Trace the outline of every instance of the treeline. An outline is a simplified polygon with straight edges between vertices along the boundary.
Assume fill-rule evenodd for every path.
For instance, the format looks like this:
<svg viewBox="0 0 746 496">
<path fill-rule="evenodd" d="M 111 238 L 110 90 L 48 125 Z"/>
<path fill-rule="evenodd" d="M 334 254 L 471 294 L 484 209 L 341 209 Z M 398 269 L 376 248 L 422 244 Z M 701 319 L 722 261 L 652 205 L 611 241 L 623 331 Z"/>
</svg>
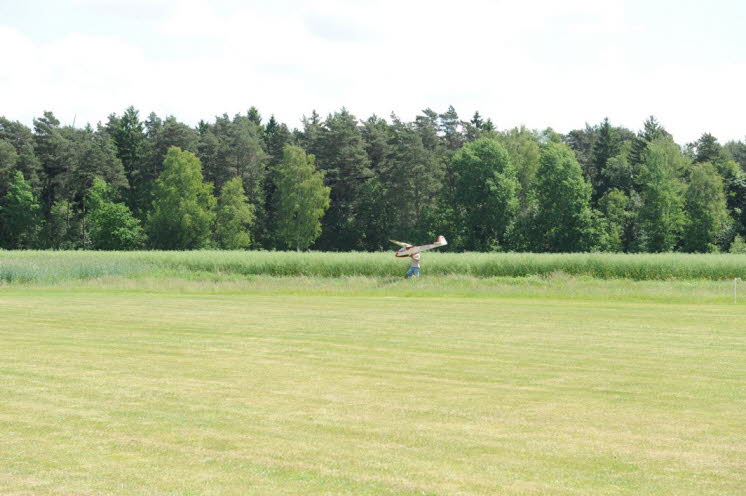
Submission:
<svg viewBox="0 0 746 496">
<path fill-rule="evenodd" d="M 292 129 L 272 117 L 265 121 L 253 106 L 246 114 L 221 116 L 192 128 L 171 116 L 163 119 L 152 113 L 144 121 L 132 106 L 95 128 L 63 126 L 50 111 L 33 121 L 33 129 L 0 116 L 0 247 L 10 249 L 195 249 L 209 247 L 229 249 L 312 249 L 335 251 L 388 249 L 390 237 L 420 242 L 445 234 L 453 250 L 561 252 L 603 251 L 624 252 L 686 252 L 745 251 L 746 217 L 746 142 L 719 143 L 711 134 L 703 134 L 698 141 L 680 147 L 652 116 L 638 133 L 607 121 L 562 135 L 549 129 L 539 131 L 520 128 L 500 130 L 477 114 L 463 122 L 451 106 L 444 114 L 427 109 L 410 122 L 373 116 L 362 122 L 344 109 L 323 119 L 315 112 L 303 119 L 301 129 Z"/>
</svg>

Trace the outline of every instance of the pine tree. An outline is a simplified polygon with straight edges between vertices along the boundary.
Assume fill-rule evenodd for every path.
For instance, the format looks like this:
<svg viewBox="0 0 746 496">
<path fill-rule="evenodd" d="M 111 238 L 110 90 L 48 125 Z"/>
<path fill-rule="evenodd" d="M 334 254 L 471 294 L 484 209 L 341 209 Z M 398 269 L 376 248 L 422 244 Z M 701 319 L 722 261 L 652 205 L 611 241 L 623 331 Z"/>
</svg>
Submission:
<svg viewBox="0 0 746 496">
<path fill-rule="evenodd" d="M 465 135 L 465 141 L 470 142 L 474 141 L 479 138 L 485 127 L 485 123 L 478 111 L 476 111 L 470 121 L 464 123 Z"/>
<path fill-rule="evenodd" d="M 725 153 L 715 137 L 709 133 L 704 133 L 695 144 L 696 154 L 693 160 L 697 163 L 702 163 L 707 162 L 717 166 L 726 159 Z"/>
<path fill-rule="evenodd" d="M 370 167 L 373 177 L 362 184 L 356 195 L 355 215 L 352 228 L 357 235 L 354 248 L 360 250 L 374 251 L 386 249 L 390 244 L 389 240 L 392 236 L 396 236 L 399 209 L 393 207 L 399 199 L 392 199 L 393 192 L 389 180 L 396 166 L 391 142 L 392 126 L 385 120 L 374 115 L 364 122 L 361 129 L 361 133 L 367 155 L 370 161 Z"/>
<path fill-rule="evenodd" d="M 438 114 L 430 108 L 423 110 L 421 115 L 416 116 L 414 124 L 417 131 L 421 138 L 424 147 L 429 151 L 435 153 L 438 157 L 442 155 L 442 149 L 443 145 L 438 135 Z"/>
<path fill-rule="evenodd" d="M 442 184 L 443 168 L 436 160 L 434 154 L 425 148 L 419 135 L 414 127 L 403 122 L 393 115 L 392 124 L 388 129 L 387 147 L 389 152 L 379 170 L 379 178 L 385 190 L 385 197 L 388 204 L 397 206 L 389 213 L 392 224 L 387 231 L 391 236 L 409 238 L 414 233 L 421 231 L 423 218 L 425 211 L 435 207 L 434 203 Z"/>
<path fill-rule="evenodd" d="M 70 199 L 81 205 L 83 213 L 85 213 L 85 199 L 89 190 L 93 185 L 94 178 L 102 179 L 113 188 L 117 190 L 127 189 L 129 186 L 122 163 L 118 157 L 116 146 L 108 133 L 101 126 L 95 131 L 89 126 L 81 130 L 65 129 L 69 139 L 71 170 L 65 183 Z"/>
<path fill-rule="evenodd" d="M 453 106 L 449 106 L 446 112 L 439 115 L 439 127 L 446 149 L 452 152 L 454 152 L 463 146 L 465 141 L 465 137 L 461 129 L 461 122 L 457 113 Z"/>
<path fill-rule="evenodd" d="M 14 172 L 18 157 L 16 150 L 9 142 L 4 139 L 0 139 L 0 198 L 4 195 L 15 175 Z"/>
<path fill-rule="evenodd" d="M 169 116 L 163 121 L 152 112 L 145 123 L 147 140 L 148 161 L 149 165 L 144 176 L 144 182 L 150 184 L 160 175 L 163 169 L 165 157 L 171 147 L 175 147 L 195 154 L 198 150 L 199 136 L 196 130 L 178 121 L 173 116 Z M 144 201 L 148 206 L 152 200 L 151 196 Z"/>
<path fill-rule="evenodd" d="M 343 108 L 340 112 L 330 115 L 323 124 L 317 145 L 312 148 L 318 148 L 317 162 L 319 169 L 325 172 L 325 181 L 331 188 L 331 205 L 323 220 L 322 234 L 317 243 L 319 248 L 327 250 L 350 250 L 360 241 L 361 233 L 356 231 L 353 224 L 357 211 L 359 190 L 364 183 L 373 177 L 362 136 L 355 117 Z"/>
<path fill-rule="evenodd" d="M 284 146 L 292 143 L 292 134 L 285 123 L 280 123 L 276 120 L 274 115 L 271 116 L 264 129 L 264 136 L 268 158 L 268 164 L 270 168 L 274 167 L 282 161 Z"/>
<path fill-rule="evenodd" d="M 42 170 L 40 162 L 35 153 L 34 146 L 34 134 L 29 128 L 19 122 L 12 122 L 0 115 L 0 142 L 4 143 L 6 156 L 4 163 L 0 158 L 0 169 L 6 170 L 7 174 L 4 178 L 0 177 L 0 195 L 4 190 L 2 183 L 6 188 L 12 178 L 11 169 L 21 171 L 36 193 L 40 193 Z M 14 153 L 7 146 L 13 147 Z M 12 159 L 13 165 L 9 165 Z"/>
<path fill-rule="evenodd" d="M 605 118 L 601 125 L 599 126 L 596 139 L 593 145 L 592 152 L 593 157 L 592 161 L 593 165 L 590 172 L 590 178 L 593 189 L 593 194 L 592 198 L 594 201 L 601 197 L 610 187 L 607 181 L 607 177 L 604 173 L 607 167 L 608 161 L 619 154 L 621 150 L 621 140 L 619 134 L 610 124 L 608 118 Z"/>
<path fill-rule="evenodd" d="M 648 145 L 654 141 L 671 137 L 659 123 L 654 116 L 650 116 L 643 124 L 643 129 L 640 131 L 632 142 L 629 158 L 631 165 L 636 166 L 642 163 L 644 158 L 644 153 Z"/>
<path fill-rule="evenodd" d="M 574 152 L 576 159 L 580 165 L 586 179 L 590 180 L 595 176 L 593 151 L 595 143 L 598 138 L 598 128 L 586 123 L 584 128 L 570 131 L 565 137 L 564 141 L 571 149 Z"/>
<path fill-rule="evenodd" d="M 72 168 L 68 141 L 62 134 L 59 120 L 50 112 L 44 112 L 43 117 L 34 120 L 34 130 L 35 154 L 39 160 L 42 172 L 42 204 L 48 208 L 63 196 L 60 190 L 67 181 L 69 172 Z"/>
<path fill-rule="evenodd" d="M 253 123 L 258 126 L 261 126 L 262 120 L 261 114 L 260 114 L 258 110 L 255 106 L 251 106 L 249 110 L 247 112 L 246 117 Z"/>
<path fill-rule="evenodd" d="M 370 162 L 370 169 L 376 176 L 389 167 L 388 163 L 391 153 L 391 148 L 389 143 L 390 127 L 386 120 L 373 115 L 363 123 L 361 130 L 361 135 L 363 139 L 366 152 Z"/>
<path fill-rule="evenodd" d="M 275 248 L 275 244 L 273 228 L 276 215 L 274 210 L 276 203 L 274 199 L 276 193 L 275 188 L 275 178 L 273 177 L 274 171 L 282 160 L 285 146 L 293 143 L 295 139 L 286 124 L 278 122 L 272 114 L 264 129 L 264 141 L 267 154 L 267 166 L 263 190 L 265 210 L 264 219 L 264 228 L 259 237 L 258 242 L 263 248 L 268 249 Z"/>
<path fill-rule="evenodd" d="M 128 205 L 137 218 L 143 219 L 148 205 L 146 205 L 148 183 L 155 178 L 148 176 L 147 165 L 147 140 L 143 124 L 140 120 L 138 111 L 131 106 L 126 109 L 121 118 L 114 115 L 110 116 L 107 129 L 116 146 L 117 156 L 122 163 L 129 187 L 126 197 Z"/>
</svg>

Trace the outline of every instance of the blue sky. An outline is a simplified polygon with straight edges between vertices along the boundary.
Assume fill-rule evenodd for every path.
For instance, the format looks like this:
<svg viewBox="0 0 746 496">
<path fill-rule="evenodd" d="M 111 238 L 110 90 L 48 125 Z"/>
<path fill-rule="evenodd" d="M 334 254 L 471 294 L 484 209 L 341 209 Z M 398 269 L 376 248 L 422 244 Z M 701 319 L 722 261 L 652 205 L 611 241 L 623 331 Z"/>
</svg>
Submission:
<svg viewBox="0 0 746 496">
<path fill-rule="evenodd" d="M 746 4 L 736 1 L 657 1 L 527 0 L 403 1 L 321 0 L 317 1 L 91 0 L 28 1 L 0 0 L 0 45 L 4 54 L 0 66 L 0 114 L 29 123 L 44 110 L 52 109 L 64 123 L 94 123 L 133 104 L 142 113 L 172 114 L 191 124 L 218 114 L 242 112 L 252 105 L 294 126 L 315 108 L 322 115 L 345 106 L 360 117 L 396 113 L 408 120 L 428 106 L 440 112 L 452 103 L 464 119 L 477 110 L 503 128 L 524 124 L 535 129 L 550 126 L 564 132 L 609 117 L 613 123 L 637 129 L 648 115 L 654 114 L 681 143 L 694 140 L 706 130 L 724 140 L 746 137 L 744 85 L 746 78 Z"/>
</svg>

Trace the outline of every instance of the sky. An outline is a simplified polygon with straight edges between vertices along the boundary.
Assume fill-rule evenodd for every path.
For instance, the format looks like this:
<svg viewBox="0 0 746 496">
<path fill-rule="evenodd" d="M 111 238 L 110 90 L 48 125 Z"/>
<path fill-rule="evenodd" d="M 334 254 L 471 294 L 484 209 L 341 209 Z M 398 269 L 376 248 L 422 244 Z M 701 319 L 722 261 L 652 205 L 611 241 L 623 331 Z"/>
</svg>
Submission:
<svg viewBox="0 0 746 496">
<path fill-rule="evenodd" d="M 465 121 L 477 110 L 501 129 L 522 125 L 565 132 L 609 118 L 612 123 L 637 130 L 647 117 L 654 114 L 679 143 L 691 142 L 707 131 L 724 141 L 746 138 L 746 2 L 721 0 L 707 2 L 683 0 L 367 0 L 222 0 L 0 0 L 0 115 L 29 124 L 45 110 L 52 110 L 64 124 L 105 121 L 108 115 L 134 105 L 144 118 L 147 114 L 172 115 L 191 125 L 224 113 L 232 115 L 255 105 L 266 119 L 272 114 L 293 128 L 314 109 L 323 116 L 344 106 L 362 120 L 373 114 L 386 118 L 393 112 L 407 121 L 428 107 L 442 113 L 452 104 Z"/>
</svg>

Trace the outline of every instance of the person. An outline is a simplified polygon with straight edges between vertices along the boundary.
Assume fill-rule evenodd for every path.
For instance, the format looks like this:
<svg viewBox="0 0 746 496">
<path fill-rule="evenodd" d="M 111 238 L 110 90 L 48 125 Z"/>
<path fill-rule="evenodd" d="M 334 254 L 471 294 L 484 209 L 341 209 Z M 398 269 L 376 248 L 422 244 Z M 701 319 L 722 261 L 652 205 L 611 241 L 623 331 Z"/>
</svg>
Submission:
<svg viewBox="0 0 746 496">
<path fill-rule="evenodd" d="M 411 260 L 411 264 L 406 274 L 405 278 L 415 277 L 419 277 L 420 263 L 420 253 L 416 253 L 410 256 Z"/>
</svg>

